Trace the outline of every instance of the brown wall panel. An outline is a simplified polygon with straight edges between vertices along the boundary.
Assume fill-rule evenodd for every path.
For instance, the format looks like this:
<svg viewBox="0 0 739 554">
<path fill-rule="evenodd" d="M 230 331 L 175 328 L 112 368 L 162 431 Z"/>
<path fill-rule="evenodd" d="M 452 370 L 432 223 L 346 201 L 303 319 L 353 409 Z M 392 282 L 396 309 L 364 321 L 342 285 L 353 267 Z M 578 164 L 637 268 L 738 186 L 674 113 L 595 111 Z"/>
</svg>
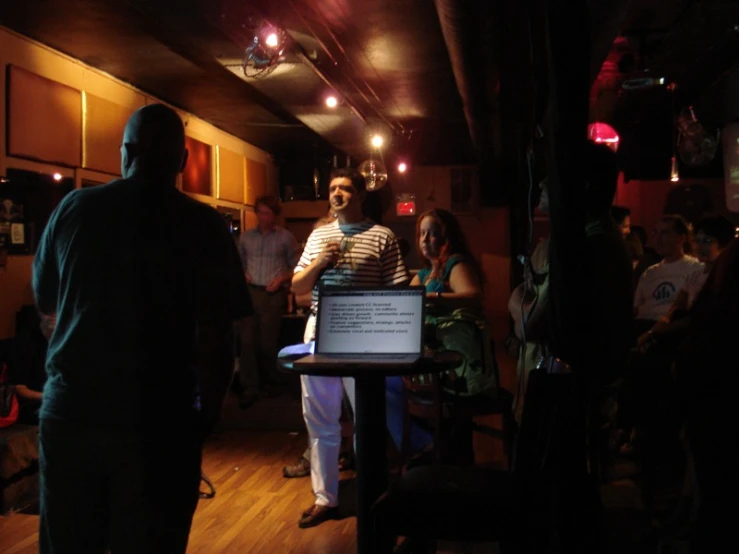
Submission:
<svg viewBox="0 0 739 554">
<path fill-rule="evenodd" d="M 120 174 L 120 147 L 126 123 L 133 112 L 132 108 L 122 106 L 86 92 L 83 128 L 83 167 L 114 174 Z"/>
<path fill-rule="evenodd" d="M 219 162 L 218 173 L 219 182 L 218 199 L 240 203 L 244 203 L 245 194 L 244 171 L 244 157 L 226 149 L 219 147 L 219 153 L 218 158 Z"/>
<path fill-rule="evenodd" d="M 76 167 L 81 164 L 82 122 L 81 92 L 30 72 L 16 66 L 9 66 L 8 123 L 8 142 L 7 149 L 9 155 L 28 158 Z"/>
<path fill-rule="evenodd" d="M 266 165 L 247 158 L 246 163 L 247 187 L 247 194 L 246 203 L 252 205 L 259 196 L 266 194 L 267 188 L 267 180 Z"/>
<path fill-rule="evenodd" d="M 188 150 L 188 160 L 182 175 L 182 181 L 183 191 L 203 195 L 211 195 L 211 178 L 212 174 L 211 170 L 212 166 L 211 161 L 211 146 L 188 136 L 186 139 L 186 147 Z"/>
</svg>

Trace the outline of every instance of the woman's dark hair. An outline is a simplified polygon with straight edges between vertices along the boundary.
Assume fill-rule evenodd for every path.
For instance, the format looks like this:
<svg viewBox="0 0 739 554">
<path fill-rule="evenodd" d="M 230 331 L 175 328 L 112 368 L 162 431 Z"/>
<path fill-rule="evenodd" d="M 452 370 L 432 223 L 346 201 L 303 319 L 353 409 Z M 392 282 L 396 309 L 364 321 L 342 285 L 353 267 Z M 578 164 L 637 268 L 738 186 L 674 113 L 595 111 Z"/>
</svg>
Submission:
<svg viewBox="0 0 739 554">
<path fill-rule="evenodd" d="M 643 247 L 647 246 L 648 235 L 647 231 L 643 226 L 637 225 L 631 225 L 631 234 L 636 235 L 639 239 Z"/>
<path fill-rule="evenodd" d="M 630 256 L 632 260 L 636 260 L 640 261 L 644 255 L 644 249 L 641 241 L 638 235 L 632 233 L 628 235 L 625 239 L 626 246 Z"/>
<path fill-rule="evenodd" d="M 441 248 L 441 253 L 439 257 L 439 266 L 443 268 L 451 256 L 456 255 L 462 256 L 467 263 L 470 264 L 481 283 L 483 282 L 483 275 L 481 268 L 476 260 L 471 254 L 467 245 L 465 236 L 462 230 L 458 220 L 451 212 L 443 209 L 432 209 L 421 214 L 418 218 L 416 224 L 416 247 L 418 247 L 421 235 L 420 231 L 421 223 L 426 217 L 430 217 L 438 221 L 442 229 L 442 234 L 445 241 Z M 426 267 L 430 267 L 431 263 L 426 257 L 421 256 Z"/>
<path fill-rule="evenodd" d="M 631 209 L 618 205 L 614 205 L 610 207 L 610 212 L 613 219 L 617 224 L 621 224 L 625 219 L 626 217 L 630 217 L 631 213 Z"/>
</svg>

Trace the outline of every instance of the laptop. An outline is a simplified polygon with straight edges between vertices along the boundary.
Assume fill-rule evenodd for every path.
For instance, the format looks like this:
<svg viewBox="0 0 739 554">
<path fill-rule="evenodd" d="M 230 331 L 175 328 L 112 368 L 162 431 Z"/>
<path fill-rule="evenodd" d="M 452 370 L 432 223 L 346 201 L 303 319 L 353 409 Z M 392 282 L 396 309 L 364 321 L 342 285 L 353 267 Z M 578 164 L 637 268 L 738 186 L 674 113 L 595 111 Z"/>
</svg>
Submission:
<svg viewBox="0 0 739 554">
<path fill-rule="evenodd" d="M 422 356 L 425 307 L 425 288 L 421 286 L 415 287 L 362 288 L 358 287 L 324 286 L 319 289 L 316 326 L 315 353 L 296 360 L 293 366 L 302 367 L 321 365 L 351 365 L 357 367 L 390 366 L 408 366 L 416 364 Z"/>
</svg>

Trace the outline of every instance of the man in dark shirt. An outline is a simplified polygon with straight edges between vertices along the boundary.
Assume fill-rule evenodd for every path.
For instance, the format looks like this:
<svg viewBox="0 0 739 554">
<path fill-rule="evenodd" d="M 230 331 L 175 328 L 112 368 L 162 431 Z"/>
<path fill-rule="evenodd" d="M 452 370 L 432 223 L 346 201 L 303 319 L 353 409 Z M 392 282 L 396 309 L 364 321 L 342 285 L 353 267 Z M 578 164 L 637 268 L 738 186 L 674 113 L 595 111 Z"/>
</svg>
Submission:
<svg viewBox="0 0 739 554">
<path fill-rule="evenodd" d="M 34 263 L 33 288 L 40 313 L 56 315 L 56 326 L 50 338 L 46 368 L 48 375 L 40 417 L 41 517 L 40 552 L 104 552 L 106 547 L 117 553 L 184 553 L 198 496 L 202 441 L 216 423 L 232 371 L 232 321 L 251 314 L 252 309 L 235 245 L 218 212 L 185 196 L 174 187 L 187 158 L 182 121 L 174 111 L 162 105 L 148 105 L 133 114 L 126 127 L 121 150 L 123 179 L 68 194 L 55 210 L 43 234 Z"/>
</svg>

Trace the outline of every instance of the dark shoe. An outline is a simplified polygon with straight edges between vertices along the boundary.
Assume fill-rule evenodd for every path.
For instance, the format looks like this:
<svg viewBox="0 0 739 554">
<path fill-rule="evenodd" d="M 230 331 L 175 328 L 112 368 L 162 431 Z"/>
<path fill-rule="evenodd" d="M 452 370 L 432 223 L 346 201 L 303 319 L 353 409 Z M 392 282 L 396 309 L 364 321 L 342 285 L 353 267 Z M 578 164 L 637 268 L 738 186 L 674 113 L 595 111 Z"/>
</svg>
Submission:
<svg viewBox="0 0 739 554">
<path fill-rule="evenodd" d="M 307 528 L 316 526 L 330 519 L 337 519 L 338 515 L 338 507 L 334 507 L 313 505 L 302 514 L 298 524 L 299 528 Z"/>
<path fill-rule="evenodd" d="M 303 457 L 300 457 L 296 463 L 296 464 L 283 467 L 282 471 L 285 478 L 296 478 L 305 477 L 310 475 L 311 467 L 310 462 Z"/>
<path fill-rule="evenodd" d="M 253 405 L 259 398 L 259 394 L 249 393 L 242 393 L 239 397 L 239 407 L 242 409 L 247 409 Z"/>
</svg>

